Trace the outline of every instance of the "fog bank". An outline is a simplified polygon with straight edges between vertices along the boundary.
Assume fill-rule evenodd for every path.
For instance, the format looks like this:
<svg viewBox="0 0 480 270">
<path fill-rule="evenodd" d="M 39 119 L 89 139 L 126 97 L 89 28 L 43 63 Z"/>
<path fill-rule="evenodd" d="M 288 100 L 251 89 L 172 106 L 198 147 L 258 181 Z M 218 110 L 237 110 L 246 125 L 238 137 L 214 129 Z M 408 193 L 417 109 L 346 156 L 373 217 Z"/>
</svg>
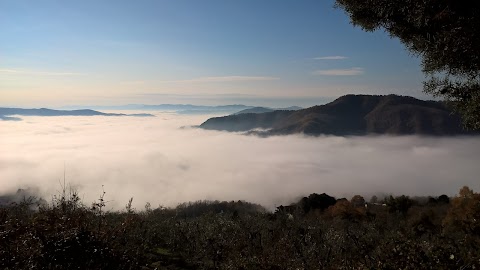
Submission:
<svg viewBox="0 0 480 270">
<path fill-rule="evenodd" d="M 315 192 L 320 193 L 324 192 L 339 197 L 350 197 L 355 194 L 361 194 L 367 197 L 375 193 L 386 193 L 416 195 L 454 195 L 462 185 L 467 185 L 476 190 L 480 190 L 480 138 L 465 137 L 449 138 L 397 137 L 318 137 L 290 136 L 265 138 L 191 128 L 180 127 L 201 124 L 209 116 L 192 116 L 157 113 L 157 117 L 149 118 L 93 116 L 89 117 L 23 117 L 23 121 L 0 121 L 0 194 L 14 192 L 19 188 L 38 187 L 42 194 L 47 199 L 61 189 L 59 182 L 63 181 L 64 163 L 66 170 L 66 181 L 75 187 L 87 204 L 98 198 L 104 185 L 108 209 L 120 209 L 134 196 L 134 206 L 140 210 L 147 201 L 154 207 L 159 205 L 174 206 L 181 202 L 205 199 L 216 200 L 245 200 L 269 207 L 290 202 L 299 197 Z"/>
</svg>

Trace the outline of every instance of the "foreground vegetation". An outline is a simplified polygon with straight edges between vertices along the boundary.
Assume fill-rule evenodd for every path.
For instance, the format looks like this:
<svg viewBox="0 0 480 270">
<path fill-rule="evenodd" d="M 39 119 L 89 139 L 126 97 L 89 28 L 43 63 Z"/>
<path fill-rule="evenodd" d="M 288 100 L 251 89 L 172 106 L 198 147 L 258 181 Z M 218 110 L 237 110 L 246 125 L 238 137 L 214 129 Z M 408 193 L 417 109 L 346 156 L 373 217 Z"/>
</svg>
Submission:
<svg viewBox="0 0 480 270">
<path fill-rule="evenodd" d="M 153 208 L 148 204 L 140 212 L 132 209 L 130 200 L 123 212 L 105 212 L 103 196 L 91 206 L 84 206 L 75 192 L 61 194 L 49 204 L 36 205 L 37 200 L 30 198 L 0 208 L 0 269 L 7 269 L 358 269 L 474 269 L 480 267 L 480 195 L 465 186 L 455 198 L 444 196 L 413 200 L 407 196 L 391 197 L 380 200 L 374 197 L 367 205 L 361 196 L 355 196 L 350 200 L 333 198 L 325 194 L 313 194 L 292 205 L 279 207 L 275 213 L 268 212 L 260 206 L 245 202 L 211 202 L 203 201 L 182 204 L 175 208 Z"/>
</svg>

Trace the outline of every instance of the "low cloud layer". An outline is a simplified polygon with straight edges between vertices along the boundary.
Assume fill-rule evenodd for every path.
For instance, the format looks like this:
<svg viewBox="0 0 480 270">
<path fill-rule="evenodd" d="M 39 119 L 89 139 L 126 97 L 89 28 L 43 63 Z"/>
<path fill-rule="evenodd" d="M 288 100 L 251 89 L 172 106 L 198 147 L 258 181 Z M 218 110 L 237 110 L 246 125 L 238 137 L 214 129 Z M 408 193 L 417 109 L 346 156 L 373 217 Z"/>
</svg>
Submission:
<svg viewBox="0 0 480 270">
<path fill-rule="evenodd" d="M 146 202 L 156 205 L 174 206 L 181 202 L 204 199 L 219 200 L 245 200 L 262 204 L 268 207 L 291 202 L 299 197 L 315 192 L 320 193 L 325 192 L 338 197 L 350 197 L 355 194 L 361 194 L 367 197 L 373 194 L 454 195 L 462 185 L 467 185 L 476 190 L 480 190 L 480 138 L 362 137 L 317 137 L 291 136 L 266 138 L 180 127 L 201 124 L 206 116 L 188 116 L 160 113 L 154 118 L 116 117 L 24 117 L 24 121 L 16 122 L 0 121 L 0 194 L 13 192 L 20 188 L 37 187 L 47 199 L 61 189 L 65 164 L 67 182 L 76 187 L 87 204 L 99 198 L 103 184 L 106 194 L 107 206 L 113 209 L 120 209 L 134 196 L 134 206 L 141 209 Z"/>
</svg>

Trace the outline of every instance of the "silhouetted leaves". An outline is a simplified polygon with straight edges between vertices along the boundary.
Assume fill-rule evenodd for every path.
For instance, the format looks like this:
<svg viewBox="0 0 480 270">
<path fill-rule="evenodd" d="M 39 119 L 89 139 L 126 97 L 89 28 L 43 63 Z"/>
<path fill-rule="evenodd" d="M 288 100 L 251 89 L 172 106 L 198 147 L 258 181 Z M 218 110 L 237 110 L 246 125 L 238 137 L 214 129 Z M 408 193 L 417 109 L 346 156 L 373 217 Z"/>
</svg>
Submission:
<svg viewBox="0 0 480 270">
<path fill-rule="evenodd" d="M 480 237 L 478 221 L 480 217 L 480 196 L 465 186 L 457 196 L 447 203 L 448 196 L 442 195 L 432 203 L 426 198 L 414 200 L 406 196 L 389 197 L 385 199 L 386 205 L 379 203 L 365 204 L 363 197 L 356 195 L 349 201 L 345 199 L 338 200 L 326 194 L 312 194 L 289 206 L 280 206 L 274 215 L 257 205 L 241 201 L 220 202 L 216 201 L 201 201 L 182 204 L 175 208 L 158 207 L 154 210 L 148 203 L 143 212 L 135 211 L 129 201 L 124 212 L 99 211 L 106 206 L 102 196 L 92 207 L 83 206 L 75 192 L 64 192 L 55 198 L 51 205 L 43 206 L 36 210 L 29 207 L 31 202 L 17 203 L 0 209 L 0 269 L 232 269 L 470 269 L 480 266 Z"/>
<path fill-rule="evenodd" d="M 358 25 L 367 31 L 374 31 L 380 29 L 387 31 L 392 37 L 397 37 L 411 53 L 421 57 L 423 70 L 429 78 L 424 84 L 424 91 L 431 94 L 445 98 L 456 110 L 462 114 L 464 123 L 468 128 L 480 130 L 480 27 L 480 3 L 475 1 L 428 0 L 424 1 L 412 0 L 336 0 L 337 5 L 346 11 L 354 25 Z"/>
</svg>

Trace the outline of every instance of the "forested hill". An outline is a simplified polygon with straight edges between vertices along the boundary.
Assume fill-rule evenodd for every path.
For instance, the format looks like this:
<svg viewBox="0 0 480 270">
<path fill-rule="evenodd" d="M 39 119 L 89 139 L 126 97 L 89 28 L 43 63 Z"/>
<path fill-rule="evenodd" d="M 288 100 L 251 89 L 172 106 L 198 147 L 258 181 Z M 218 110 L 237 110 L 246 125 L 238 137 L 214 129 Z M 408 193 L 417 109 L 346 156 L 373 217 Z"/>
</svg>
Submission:
<svg viewBox="0 0 480 270">
<path fill-rule="evenodd" d="M 302 109 L 301 107 L 295 106 L 290 106 L 292 107 L 282 108 L 278 108 L 276 109 L 264 107 L 255 107 L 247 109 L 234 113 L 236 115 L 240 114 L 255 113 L 259 113 L 272 112 L 276 110 L 285 110 L 294 111 Z"/>
<path fill-rule="evenodd" d="M 242 114 L 211 118 L 201 124 L 200 128 L 212 130 L 220 130 L 236 132 L 248 132 L 264 136 L 273 135 L 283 135 L 299 133 L 310 135 L 319 135 L 323 134 L 334 135 L 356 135 L 379 134 L 402 135 L 432 135 L 437 136 L 471 134 L 462 128 L 460 117 L 456 115 L 441 102 L 420 100 L 412 97 L 392 95 L 383 96 L 371 95 L 345 95 L 330 103 L 296 111 L 277 111 L 255 114 Z"/>
</svg>

